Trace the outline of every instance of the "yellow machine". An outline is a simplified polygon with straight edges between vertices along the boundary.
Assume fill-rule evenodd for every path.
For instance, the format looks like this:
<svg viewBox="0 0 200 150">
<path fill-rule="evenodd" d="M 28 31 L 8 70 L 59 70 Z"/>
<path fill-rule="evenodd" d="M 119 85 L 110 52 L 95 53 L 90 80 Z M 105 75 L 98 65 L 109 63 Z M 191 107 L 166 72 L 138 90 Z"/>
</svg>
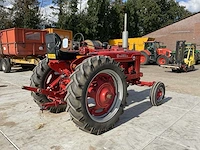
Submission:
<svg viewBox="0 0 200 150">
<path fill-rule="evenodd" d="M 144 37 L 139 37 L 135 38 L 128 38 L 128 42 L 129 50 L 135 50 L 140 51 L 144 50 L 145 46 L 145 42 L 150 41 L 154 41 L 155 39 L 156 38 Z M 122 46 L 122 39 L 112 39 L 110 40 L 109 41 L 109 45 L 114 46 L 112 45 Z"/>
<path fill-rule="evenodd" d="M 177 71 L 178 72 L 185 71 L 185 72 L 194 70 L 195 69 L 194 64 L 195 66 L 195 44 L 190 43 L 192 44 L 185 43 L 185 41 L 177 41 L 176 46 L 176 50 L 175 54 L 172 54 L 172 60 L 173 64 L 169 65 L 159 65 L 162 67 L 167 68 L 171 68 L 173 72 Z"/>
<path fill-rule="evenodd" d="M 187 64 L 188 67 L 194 66 L 195 64 L 195 45 L 191 43 L 191 44 L 186 43 L 186 45 L 184 55 L 185 55 L 184 59 L 184 63 Z"/>
</svg>

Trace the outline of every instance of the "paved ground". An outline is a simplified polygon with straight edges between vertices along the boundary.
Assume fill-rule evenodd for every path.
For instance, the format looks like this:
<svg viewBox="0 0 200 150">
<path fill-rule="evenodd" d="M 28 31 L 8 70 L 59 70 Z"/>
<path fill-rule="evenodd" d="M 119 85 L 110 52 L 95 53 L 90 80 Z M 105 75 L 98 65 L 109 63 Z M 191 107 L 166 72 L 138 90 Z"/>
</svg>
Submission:
<svg viewBox="0 0 200 150">
<path fill-rule="evenodd" d="M 6 74 L 0 71 L 0 150 L 7 150 L 17 149 L 24 150 L 107 150 L 179 150 L 200 150 L 200 104 L 200 65 L 196 66 L 197 70 L 193 72 L 183 73 L 172 73 L 170 70 L 161 68 L 155 65 L 149 65 L 141 68 L 144 74 L 143 80 L 150 81 L 155 80 L 164 82 L 166 86 L 166 97 L 164 102 L 165 103 L 158 107 L 152 107 L 149 101 L 149 88 L 145 87 L 129 86 L 129 96 L 127 100 L 129 105 L 127 106 L 125 111 L 115 128 L 101 135 L 97 136 L 86 133 L 77 128 L 70 119 L 69 114 L 66 112 L 59 114 L 52 114 L 45 111 L 42 113 L 32 99 L 30 92 L 21 90 L 21 85 L 29 85 L 29 79 L 32 73 L 31 71 L 25 71 L 17 70 L 13 73 Z"/>
</svg>

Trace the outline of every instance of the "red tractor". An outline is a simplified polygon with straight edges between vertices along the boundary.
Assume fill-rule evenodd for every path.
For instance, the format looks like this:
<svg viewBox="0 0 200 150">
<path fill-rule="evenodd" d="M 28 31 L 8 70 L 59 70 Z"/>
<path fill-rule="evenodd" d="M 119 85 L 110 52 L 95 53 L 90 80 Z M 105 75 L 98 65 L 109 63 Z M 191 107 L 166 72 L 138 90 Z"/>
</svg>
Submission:
<svg viewBox="0 0 200 150">
<path fill-rule="evenodd" d="M 31 80 L 30 86 L 23 86 L 23 89 L 32 91 L 31 94 L 35 101 L 42 110 L 48 110 L 53 113 L 59 113 L 67 110 L 69 112 L 73 122 L 81 129 L 92 134 L 100 134 L 112 129 L 122 113 L 126 103 L 127 91 L 127 85 L 152 86 L 150 93 L 150 101 L 153 106 L 157 106 L 161 104 L 165 94 L 165 85 L 161 82 L 144 82 L 139 79 L 144 75 L 140 71 L 140 52 L 125 50 L 122 48 L 117 47 L 109 48 L 103 47 L 100 49 L 89 49 L 86 43 L 83 42 L 79 45 L 78 50 L 71 50 L 66 52 L 60 51 L 61 44 L 66 47 L 68 44 L 67 39 L 63 39 L 63 43 L 58 35 L 54 33 L 51 33 L 46 36 L 47 52 L 48 58 L 42 60 L 34 69 L 30 80 Z"/>
<path fill-rule="evenodd" d="M 168 64 L 171 56 L 171 52 L 173 52 L 165 47 L 161 46 L 161 43 L 156 41 L 147 41 L 149 42 L 145 42 L 144 47 L 145 50 L 141 51 L 141 58 L 140 63 L 146 65 L 144 64 L 155 63 L 155 62 L 159 65 L 164 65 Z"/>
</svg>

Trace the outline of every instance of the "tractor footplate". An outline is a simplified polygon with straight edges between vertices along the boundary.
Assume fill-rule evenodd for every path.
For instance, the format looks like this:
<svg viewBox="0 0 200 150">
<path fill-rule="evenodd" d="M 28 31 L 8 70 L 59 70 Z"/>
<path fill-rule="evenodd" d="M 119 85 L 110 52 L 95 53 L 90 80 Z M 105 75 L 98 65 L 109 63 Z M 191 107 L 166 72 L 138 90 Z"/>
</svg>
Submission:
<svg viewBox="0 0 200 150">
<path fill-rule="evenodd" d="M 22 86 L 22 90 L 23 89 L 37 93 L 46 95 L 51 96 L 56 96 L 57 93 L 53 91 L 51 91 L 48 89 L 44 89 L 33 87 L 26 86 Z"/>
<path fill-rule="evenodd" d="M 41 109 L 40 109 L 43 113 L 43 110 L 47 110 L 51 107 L 58 107 L 60 105 L 66 105 L 67 103 L 63 101 L 59 100 L 54 101 L 45 103 L 43 103 Z"/>
</svg>

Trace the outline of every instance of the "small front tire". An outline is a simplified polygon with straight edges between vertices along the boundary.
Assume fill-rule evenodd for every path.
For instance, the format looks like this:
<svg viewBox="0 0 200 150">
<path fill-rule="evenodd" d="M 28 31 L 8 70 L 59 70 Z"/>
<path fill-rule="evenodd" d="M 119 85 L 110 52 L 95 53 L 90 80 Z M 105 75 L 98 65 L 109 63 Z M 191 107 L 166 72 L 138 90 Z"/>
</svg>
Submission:
<svg viewBox="0 0 200 150">
<path fill-rule="evenodd" d="M 164 83 L 160 82 L 155 82 L 157 83 L 154 83 L 150 91 L 150 101 L 152 105 L 153 106 L 157 106 L 161 105 L 165 95 L 165 87 Z"/>
</svg>

